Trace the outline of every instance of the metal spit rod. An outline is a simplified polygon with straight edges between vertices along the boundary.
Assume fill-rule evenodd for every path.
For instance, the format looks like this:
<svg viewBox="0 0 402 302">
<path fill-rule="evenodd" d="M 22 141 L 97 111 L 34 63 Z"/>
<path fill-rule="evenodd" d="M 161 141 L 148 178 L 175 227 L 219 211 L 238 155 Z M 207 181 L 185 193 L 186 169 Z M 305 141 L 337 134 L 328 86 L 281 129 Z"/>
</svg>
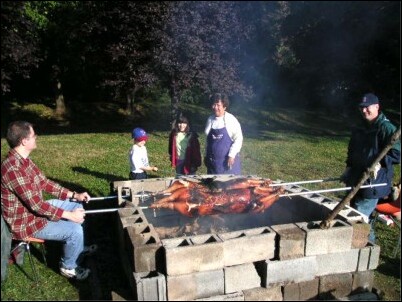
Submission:
<svg viewBox="0 0 402 302">
<path fill-rule="evenodd" d="M 113 196 L 97 197 L 91 197 L 90 201 L 103 200 L 111 199 L 115 199 L 119 197 L 116 195 L 111 195 Z M 162 195 L 171 195 L 171 193 L 164 193 L 158 194 L 152 193 L 154 194 L 136 194 L 132 197 L 137 197 L 139 198 L 151 196 Z M 123 195 L 122 198 L 127 198 L 131 197 L 131 195 Z"/>
<path fill-rule="evenodd" d="M 114 212 L 119 210 L 120 209 L 124 209 L 122 208 L 111 208 L 109 209 L 105 209 L 91 210 L 87 210 L 86 209 L 85 214 L 95 214 L 99 213 Z M 148 209 L 148 207 L 135 207 L 137 208 L 144 209 Z"/>
<path fill-rule="evenodd" d="M 283 183 L 276 183 L 268 185 L 271 187 L 280 186 L 294 185 L 299 184 L 317 183 L 331 181 L 336 181 L 341 179 L 339 178 L 328 178 L 326 179 L 312 180 Z M 115 199 L 119 196 L 115 195 L 111 195 L 113 196 L 97 197 L 91 197 L 90 201 L 105 200 L 111 199 Z M 165 193 L 157 194 L 153 193 L 151 194 L 137 194 L 133 196 L 136 197 L 141 198 L 145 197 L 159 195 L 171 195 L 171 193 Z M 131 195 L 123 195 L 122 198 L 127 198 L 131 197 Z"/>
<path fill-rule="evenodd" d="M 314 180 L 300 181 L 293 182 L 281 183 L 276 183 L 268 185 L 271 187 L 278 186 L 296 185 L 299 184 L 319 183 L 322 182 L 334 181 L 338 181 L 341 179 L 339 178 L 329 178 L 325 179 Z"/>
<path fill-rule="evenodd" d="M 350 187 L 339 188 L 327 189 L 313 191 L 297 192 L 291 193 L 287 193 L 279 195 L 279 197 L 288 197 L 292 196 L 305 195 L 317 193 L 333 192 L 338 191 L 350 190 L 354 188 L 350 186 Z M 369 188 L 376 187 L 385 186 L 388 184 L 386 183 L 381 183 L 379 184 L 364 185 L 359 188 Z"/>
<path fill-rule="evenodd" d="M 350 190 L 354 187 L 345 187 L 341 188 L 326 189 L 322 190 L 310 191 L 301 192 L 287 193 L 279 195 L 279 197 L 289 197 L 293 196 L 306 195 L 318 193 L 330 192 L 341 191 Z M 110 209 L 89 210 L 85 210 L 85 214 L 94 214 L 98 213 L 113 212 L 123 208 L 112 208 Z M 381 184 L 364 185 L 360 187 L 361 189 L 366 188 L 378 187 L 387 185 L 387 183 L 379 183 Z M 149 207 L 145 206 L 136 207 L 136 208 L 145 209 L 149 209 Z"/>
</svg>

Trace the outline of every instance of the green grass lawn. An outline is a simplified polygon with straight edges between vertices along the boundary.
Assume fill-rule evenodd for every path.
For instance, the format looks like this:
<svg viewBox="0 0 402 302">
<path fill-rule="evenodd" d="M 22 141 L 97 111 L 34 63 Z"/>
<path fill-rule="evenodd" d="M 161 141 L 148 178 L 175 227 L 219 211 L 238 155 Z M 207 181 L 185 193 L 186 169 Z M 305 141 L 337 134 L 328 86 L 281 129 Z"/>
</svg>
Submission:
<svg viewBox="0 0 402 302">
<path fill-rule="evenodd" d="M 347 121 L 337 116 L 310 111 L 271 108 L 269 112 L 250 107 L 246 110 L 234 112 L 239 117 L 245 137 L 242 151 L 243 167 L 243 174 L 270 178 L 274 180 L 293 181 L 339 177 L 343 171 L 349 134 Z M 128 179 L 128 151 L 132 143 L 130 131 L 137 124 L 125 122 L 118 131 L 109 132 L 105 131 L 77 131 L 73 134 L 60 132 L 53 134 L 55 129 L 40 129 L 37 141 L 38 148 L 31 154 L 32 158 L 47 176 L 69 188 L 78 191 L 87 190 L 93 197 L 110 195 L 110 182 Z M 2 300 L 83 300 L 92 298 L 88 282 L 72 282 L 59 275 L 57 268 L 57 246 L 49 249 L 50 265 L 44 266 L 39 253 L 35 259 L 41 278 L 41 284 L 37 286 L 15 265 L 9 266 L 8 279 L 2 286 L 1 294 Z M 399 234 L 397 228 L 392 228 L 378 222 L 376 226 L 378 243 L 381 247 L 380 265 L 375 272 L 375 287 L 382 291 L 384 300 L 400 300 L 400 251 L 395 259 L 391 255 Z M 151 164 L 159 167 L 160 171 L 149 173 L 150 177 L 166 177 L 175 176 L 167 155 L 168 133 L 168 125 L 158 127 L 154 117 L 151 123 L 140 125 L 149 125 L 150 138 L 146 145 Z M 202 133 L 203 124 L 209 112 L 194 108 L 194 127 L 200 134 L 201 149 L 205 149 L 205 137 Z M 111 289 L 119 282 L 119 277 L 115 276 L 115 280 L 103 279 L 102 288 L 103 297 L 107 299 Z M 344 186 L 336 181 L 317 185 L 306 185 L 310 189 L 340 187 Z M 1 142 L 1 155 L 3 159 L 9 148 L 2 137 Z M 110 206 L 109 201 L 100 201 L 92 206 L 100 208 Z M 27 273 L 32 275 L 27 256 L 23 268 Z M 106 222 L 98 222 L 98 227 L 110 232 Z M 329 197 L 340 198 L 345 193 L 334 193 Z M 105 238 L 87 238 L 91 242 L 96 242 Z M 105 121 L 101 128 L 106 128 L 113 121 Z M 400 164 L 394 169 L 399 178 L 400 172 Z M 197 173 L 206 174 L 205 167 L 201 167 Z M 202 116 L 196 118 L 196 111 Z M 50 255 L 50 251 L 55 251 L 55 255 Z M 118 263 L 114 269 L 118 272 Z M 104 275 L 108 273 L 98 272 Z"/>
</svg>

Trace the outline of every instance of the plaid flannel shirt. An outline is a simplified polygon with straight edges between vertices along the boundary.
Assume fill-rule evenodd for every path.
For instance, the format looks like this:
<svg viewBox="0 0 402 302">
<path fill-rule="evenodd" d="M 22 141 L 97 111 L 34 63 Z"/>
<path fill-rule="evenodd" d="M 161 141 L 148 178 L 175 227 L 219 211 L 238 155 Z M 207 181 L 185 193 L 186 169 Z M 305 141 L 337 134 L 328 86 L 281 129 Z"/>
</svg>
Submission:
<svg viewBox="0 0 402 302">
<path fill-rule="evenodd" d="M 49 220 L 56 221 L 60 220 L 64 210 L 51 205 L 43 199 L 42 190 L 62 200 L 67 199 L 68 190 L 55 182 L 47 179 L 37 166 L 33 162 L 29 157 L 25 159 L 17 152 L 12 148 L 1 165 L 1 199 L 2 215 L 8 224 L 15 239 L 24 239 L 34 235 L 34 233 L 44 228 Z"/>
</svg>

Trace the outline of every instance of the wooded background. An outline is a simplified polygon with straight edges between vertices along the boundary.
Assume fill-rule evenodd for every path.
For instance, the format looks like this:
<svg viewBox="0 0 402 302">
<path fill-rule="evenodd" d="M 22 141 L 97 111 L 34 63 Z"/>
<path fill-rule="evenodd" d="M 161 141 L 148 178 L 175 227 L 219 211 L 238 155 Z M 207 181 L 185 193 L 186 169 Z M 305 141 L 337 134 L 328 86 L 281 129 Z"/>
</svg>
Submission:
<svg viewBox="0 0 402 302">
<path fill-rule="evenodd" d="M 378 95 L 384 106 L 399 106 L 400 96 L 400 1 L 256 1 L 233 2 L 207 1 L 153 1 L 1 1 L 1 74 L 2 110 L 7 113 L 12 103 L 34 102 L 54 105 L 54 114 L 64 118 L 72 104 L 89 104 L 96 102 L 119 103 L 129 115 L 136 112 L 136 102 L 150 97 L 150 92 L 164 94 L 171 100 L 171 119 L 173 120 L 181 104 L 198 103 L 209 107 L 208 96 L 214 92 L 227 92 L 233 101 L 252 105 L 277 106 L 298 106 L 329 109 L 335 112 L 352 109 L 364 93 L 372 92 Z"/>
</svg>

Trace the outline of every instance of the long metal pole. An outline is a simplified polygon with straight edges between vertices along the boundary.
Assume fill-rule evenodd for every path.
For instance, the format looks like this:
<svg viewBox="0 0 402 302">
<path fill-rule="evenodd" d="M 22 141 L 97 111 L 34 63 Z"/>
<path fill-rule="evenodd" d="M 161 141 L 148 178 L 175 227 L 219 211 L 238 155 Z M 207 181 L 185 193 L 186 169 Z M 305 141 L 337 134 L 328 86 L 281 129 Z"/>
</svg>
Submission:
<svg viewBox="0 0 402 302">
<path fill-rule="evenodd" d="M 340 191 L 350 190 L 354 188 L 352 187 L 344 187 L 340 188 L 326 189 L 321 190 L 311 191 L 299 192 L 291 193 L 287 193 L 279 195 L 281 197 L 286 197 L 303 195 L 307 195 L 317 193 L 331 192 Z M 379 183 L 381 184 L 366 185 L 359 187 L 362 188 L 369 188 L 374 187 L 385 186 L 388 184 L 386 183 Z"/>
<path fill-rule="evenodd" d="M 119 197 L 116 194 L 115 196 L 111 196 L 99 197 L 91 197 L 90 201 L 103 200 L 111 199 L 115 199 Z M 121 196 L 123 197 L 123 198 L 132 196 L 130 195 Z"/>
<path fill-rule="evenodd" d="M 115 199 L 119 197 L 116 195 L 111 195 L 113 196 L 97 197 L 91 197 L 90 201 L 103 200 L 111 199 Z M 140 197 L 138 198 L 152 196 L 157 195 L 155 194 L 135 194 L 134 197 Z M 171 193 L 162 193 L 164 194 L 156 194 L 158 195 L 171 195 Z M 125 195 L 121 198 L 131 197 L 131 195 Z"/>
<path fill-rule="evenodd" d="M 328 179 L 311 180 L 282 183 L 276 183 L 268 185 L 271 187 L 280 186 L 294 185 L 301 184 L 317 183 L 330 181 L 334 181 L 341 180 L 338 178 L 326 178 Z M 111 195 L 113 196 L 97 197 L 91 197 L 90 201 L 97 201 L 102 200 L 115 199 L 119 197 L 116 195 Z M 133 196 L 138 198 L 152 196 L 157 195 L 155 194 L 137 194 Z M 120 197 L 124 198 L 128 198 L 132 196 L 130 195 L 125 195 Z M 157 194 L 160 195 L 171 195 L 171 193 L 164 193 L 162 194 Z"/>
<path fill-rule="evenodd" d="M 87 210 L 86 209 L 85 214 L 96 214 L 101 213 L 114 212 L 119 210 L 120 209 L 124 209 L 122 208 L 111 208 L 109 209 L 105 209 L 91 210 Z M 135 207 L 138 208 L 143 209 L 147 209 L 150 207 Z"/>
<path fill-rule="evenodd" d="M 268 185 L 271 187 L 280 186 L 294 185 L 301 184 L 318 183 L 332 181 L 338 181 L 341 179 L 339 178 L 328 178 L 326 179 L 313 180 L 301 181 L 292 182 L 282 183 L 276 183 Z"/>
</svg>

